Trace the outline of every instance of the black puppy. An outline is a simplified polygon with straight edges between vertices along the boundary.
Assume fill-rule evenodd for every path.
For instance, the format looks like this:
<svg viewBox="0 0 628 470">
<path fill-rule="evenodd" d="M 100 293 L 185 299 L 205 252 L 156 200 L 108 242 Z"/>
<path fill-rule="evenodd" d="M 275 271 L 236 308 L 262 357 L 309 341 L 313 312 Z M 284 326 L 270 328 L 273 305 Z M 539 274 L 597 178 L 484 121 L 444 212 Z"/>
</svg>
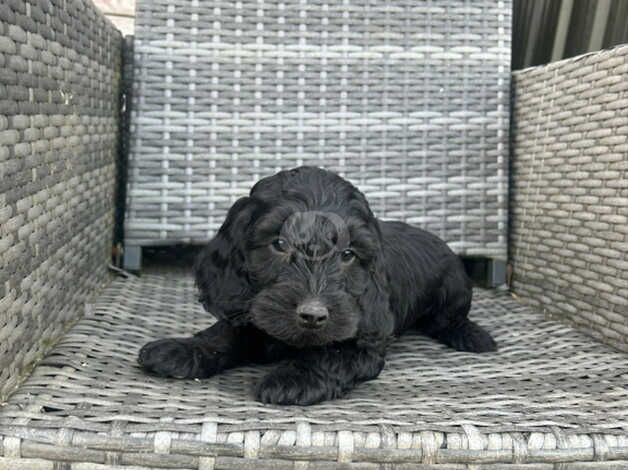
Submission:
<svg viewBox="0 0 628 470">
<path fill-rule="evenodd" d="M 267 403 L 306 405 L 343 396 L 359 382 L 375 378 L 383 368 L 387 345 L 393 337 L 411 328 L 417 328 L 447 345 L 461 351 L 482 352 L 496 350 L 496 344 L 488 333 L 467 318 L 472 298 L 471 284 L 459 260 L 443 241 L 427 232 L 403 223 L 380 221 L 374 217 L 363 194 L 350 183 L 332 172 L 313 167 L 300 167 L 262 179 L 252 189 L 249 197 L 243 197 L 233 205 L 217 235 L 203 250 L 196 265 L 196 281 L 204 308 L 220 319 L 217 323 L 192 337 L 164 339 L 148 343 L 139 352 L 139 363 L 147 370 L 158 375 L 179 378 L 204 378 L 248 362 L 261 363 L 290 358 L 263 379 L 256 389 L 257 399 Z"/>
</svg>

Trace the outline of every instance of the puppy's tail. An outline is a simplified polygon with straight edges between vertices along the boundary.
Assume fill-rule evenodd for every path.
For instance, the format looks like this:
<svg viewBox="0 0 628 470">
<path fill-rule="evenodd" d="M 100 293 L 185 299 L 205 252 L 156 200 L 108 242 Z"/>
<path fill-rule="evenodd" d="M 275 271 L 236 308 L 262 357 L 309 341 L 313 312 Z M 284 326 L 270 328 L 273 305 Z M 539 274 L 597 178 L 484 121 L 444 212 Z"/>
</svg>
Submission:
<svg viewBox="0 0 628 470">
<path fill-rule="evenodd" d="M 436 335 L 438 340 L 451 347 L 459 351 L 473 352 L 477 353 L 497 351 L 497 344 L 488 332 L 478 325 L 470 320 L 466 320 L 454 327 L 449 327 L 441 331 Z"/>
</svg>

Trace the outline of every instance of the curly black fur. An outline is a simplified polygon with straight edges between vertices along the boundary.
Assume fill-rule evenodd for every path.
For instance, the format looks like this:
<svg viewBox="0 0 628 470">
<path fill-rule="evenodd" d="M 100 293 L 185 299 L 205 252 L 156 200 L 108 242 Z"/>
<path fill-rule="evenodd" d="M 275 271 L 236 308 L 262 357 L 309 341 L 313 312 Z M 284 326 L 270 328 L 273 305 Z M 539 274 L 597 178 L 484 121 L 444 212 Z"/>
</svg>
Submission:
<svg viewBox="0 0 628 470">
<path fill-rule="evenodd" d="M 472 298 L 471 284 L 460 261 L 444 242 L 425 231 L 400 222 L 384 222 L 374 217 L 363 194 L 347 181 L 332 172 L 313 167 L 300 167 L 262 179 L 252 189 L 249 196 L 240 199 L 233 205 L 217 235 L 204 249 L 196 264 L 196 281 L 204 308 L 218 318 L 218 323 L 190 338 L 165 339 L 149 343 L 140 350 L 139 362 L 146 370 L 159 375 L 179 378 L 208 377 L 226 369 L 250 362 L 259 363 L 290 359 L 263 379 L 256 389 L 258 399 L 267 403 L 306 405 L 343 396 L 359 382 L 377 377 L 384 365 L 386 347 L 392 338 L 411 328 L 417 328 L 456 350 L 478 352 L 493 351 L 497 346 L 489 334 L 467 318 Z"/>
</svg>

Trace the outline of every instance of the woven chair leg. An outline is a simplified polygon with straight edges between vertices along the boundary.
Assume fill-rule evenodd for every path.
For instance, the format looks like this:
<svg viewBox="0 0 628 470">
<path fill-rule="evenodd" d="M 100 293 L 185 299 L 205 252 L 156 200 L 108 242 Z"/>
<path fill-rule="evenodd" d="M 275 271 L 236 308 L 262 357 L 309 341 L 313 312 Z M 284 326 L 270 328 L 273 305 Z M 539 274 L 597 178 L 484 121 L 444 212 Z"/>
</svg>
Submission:
<svg viewBox="0 0 628 470">
<path fill-rule="evenodd" d="M 494 259 L 483 257 L 464 257 L 462 258 L 466 271 L 473 281 L 475 285 L 488 288 L 494 288 L 506 283 L 507 279 L 507 265 L 506 261 L 499 259 Z"/>
<path fill-rule="evenodd" d="M 132 245 L 126 245 L 124 248 L 123 265 L 124 269 L 128 271 L 141 271 L 142 255 L 142 249 L 140 246 Z"/>
<path fill-rule="evenodd" d="M 496 259 L 490 259 L 488 263 L 488 286 L 492 288 L 499 286 L 506 283 L 506 279 L 507 265 L 504 260 Z"/>
</svg>

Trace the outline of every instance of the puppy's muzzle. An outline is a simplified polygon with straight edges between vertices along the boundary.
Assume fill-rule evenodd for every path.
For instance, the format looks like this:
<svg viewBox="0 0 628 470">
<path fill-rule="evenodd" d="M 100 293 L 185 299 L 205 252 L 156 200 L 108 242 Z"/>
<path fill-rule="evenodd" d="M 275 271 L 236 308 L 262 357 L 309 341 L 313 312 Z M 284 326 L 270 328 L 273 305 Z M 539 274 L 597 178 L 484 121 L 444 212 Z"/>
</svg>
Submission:
<svg viewBox="0 0 628 470">
<path fill-rule="evenodd" d="M 320 300 L 315 299 L 311 299 L 305 301 L 298 306 L 296 310 L 298 323 L 301 327 L 308 329 L 318 329 L 323 327 L 327 322 L 329 315 L 328 309 L 326 307 Z"/>
</svg>

